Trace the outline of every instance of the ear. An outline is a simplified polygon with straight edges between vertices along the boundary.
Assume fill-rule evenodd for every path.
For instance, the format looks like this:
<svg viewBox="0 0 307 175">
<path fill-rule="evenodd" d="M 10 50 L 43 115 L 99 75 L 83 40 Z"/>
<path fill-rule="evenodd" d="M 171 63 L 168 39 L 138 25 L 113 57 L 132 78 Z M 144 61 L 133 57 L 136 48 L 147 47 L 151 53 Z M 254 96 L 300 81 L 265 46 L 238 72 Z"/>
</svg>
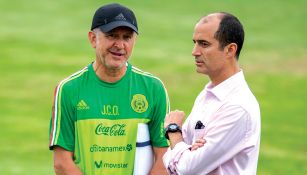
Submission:
<svg viewBox="0 0 307 175">
<path fill-rule="evenodd" d="M 89 31 L 88 34 L 88 38 L 93 48 L 96 48 L 96 35 L 93 31 Z"/>
<path fill-rule="evenodd" d="M 134 37 L 133 35 L 134 38 L 135 42 L 136 40 L 137 42 L 138 36 L 134 31 L 134 35 L 133 33 Z"/>
<path fill-rule="evenodd" d="M 225 50 L 226 56 L 231 58 L 236 57 L 237 45 L 238 44 L 232 43 L 228 44 L 225 48 Z"/>
</svg>

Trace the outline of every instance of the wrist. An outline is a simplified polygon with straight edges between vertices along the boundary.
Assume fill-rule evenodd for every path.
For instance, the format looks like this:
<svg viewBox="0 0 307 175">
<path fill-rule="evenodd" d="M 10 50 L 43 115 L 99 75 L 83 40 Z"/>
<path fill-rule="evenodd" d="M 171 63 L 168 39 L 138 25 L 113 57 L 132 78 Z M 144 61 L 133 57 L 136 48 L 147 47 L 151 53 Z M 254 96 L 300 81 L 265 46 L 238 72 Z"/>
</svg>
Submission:
<svg viewBox="0 0 307 175">
<path fill-rule="evenodd" d="M 182 142 L 183 140 L 182 133 L 180 132 L 173 132 L 175 133 L 170 133 L 168 134 L 169 138 L 169 141 L 171 149 L 173 149 L 177 143 Z"/>
<path fill-rule="evenodd" d="M 175 123 L 170 123 L 165 129 L 165 136 L 169 141 L 169 134 L 173 133 L 171 134 L 177 133 L 178 135 L 178 132 L 181 136 L 182 130 L 181 132 L 181 127 L 179 126 Z"/>
</svg>

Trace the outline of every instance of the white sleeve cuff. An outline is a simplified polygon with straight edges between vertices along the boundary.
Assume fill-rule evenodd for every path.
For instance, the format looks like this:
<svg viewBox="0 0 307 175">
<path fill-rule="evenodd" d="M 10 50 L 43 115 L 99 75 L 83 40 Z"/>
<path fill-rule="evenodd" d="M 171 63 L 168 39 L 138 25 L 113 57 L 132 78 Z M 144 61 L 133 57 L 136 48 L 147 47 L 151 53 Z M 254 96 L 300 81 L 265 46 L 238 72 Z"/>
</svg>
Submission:
<svg viewBox="0 0 307 175">
<path fill-rule="evenodd" d="M 182 155 L 184 151 L 189 150 L 190 147 L 191 149 L 191 145 L 187 145 L 184 141 L 177 143 L 173 149 L 168 148 L 167 152 L 164 154 L 163 159 L 164 164 L 166 168 L 170 175 L 171 174 L 177 174 L 176 167 L 176 166 Z"/>
</svg>

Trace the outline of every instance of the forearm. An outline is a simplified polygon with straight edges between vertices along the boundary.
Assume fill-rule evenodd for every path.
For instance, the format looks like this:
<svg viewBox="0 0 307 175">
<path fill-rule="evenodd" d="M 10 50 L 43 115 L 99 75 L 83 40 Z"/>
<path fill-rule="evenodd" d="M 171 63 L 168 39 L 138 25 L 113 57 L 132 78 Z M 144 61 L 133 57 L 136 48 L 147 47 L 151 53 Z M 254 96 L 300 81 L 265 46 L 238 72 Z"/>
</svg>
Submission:
<svg viewBox="0 0 307 175">
<path fill-rule="evenodd" d="M 153 166 L 149 174 L 152 175 L 166 175 L 168 174 L 165 168 L 163 163 L 162 158 L 165 153 L 167 149 L 167 147 L 153 147 L 155 157 L 155 161 Z"/>
<path fill-rule="evenodd" d="M 55 164 L 54 167 L 55 173 L 58 175 L 83 175 L 83 174 L 79 168 L 73 163 L 71 164 Z"/>
<path fill-rule="evenodd" d="M 180 132 L 177 132 L 173 133 L 168 133 L 170 144 L 171 149 L 173 149 L 177 143 L 181 142 L 183 141 L 182 134 Z"/>
<path fill-rule="evenodd" d="M 199 141 L 194 143 L 190 150 L 185 148 L 189 146 L 183 142 L 178 143 L 173 149 L 169 151 L 168 157 L 165 156 L 166 164 L 175 166 L 175 170 L 181 174 L 198 174 L 202 173 L 205 174 L 210 172 L 216 168 L 230 159 L 239 152 L 249 146 L 246 143 L 246 133 L 248 133 L 247 124 L 248 120 L 246 119 L 249 117 L 244 115 L 247 114 L 243 111 L 239 112 L 235 110 L 236 115 L 228 115 L 225 117 L 220 117 L 219 126 L 212 122 L 211 124 L 214 128 L 207 127 L 208 131 L 203 139 Z"/>
<path fill-rule="evenodd" d="M 73 160 L 73 152 L 69 151 L 66 150 L 60 147 L 56 146 L 54 149 L 54 169 L 57 175 L 81 175 L 83 174 L 79 168 L 76 165 Z"/>
<path fill-rule="evenodd" d="M 155 162 L 150 172 L 150 175 L 166 175 L 168 174 L 165 168 L 161 159 L 159 161 L 155 161 Z"/>
</svg>

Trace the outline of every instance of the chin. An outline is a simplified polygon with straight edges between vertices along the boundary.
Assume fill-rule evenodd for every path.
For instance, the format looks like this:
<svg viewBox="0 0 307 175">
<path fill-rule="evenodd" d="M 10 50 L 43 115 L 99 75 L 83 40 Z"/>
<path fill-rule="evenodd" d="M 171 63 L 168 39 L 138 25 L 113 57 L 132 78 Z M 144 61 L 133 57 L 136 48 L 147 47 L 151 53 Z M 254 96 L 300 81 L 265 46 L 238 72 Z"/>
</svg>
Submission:
<svg viewBox="0 0 307 175">
<path fill-rule="evenodd" d="M 126 62 L 122 63 L 120 63 L 111 65 L 110 67 L 112 67 L 114 69 L 121 69 L 126 66 Z"/>
<path fill-rule="evenodd" d="M 198 69 L 196 69 L 197 74 L 198 73 L 207 75 L 207 71 Z"/>
</svg>

